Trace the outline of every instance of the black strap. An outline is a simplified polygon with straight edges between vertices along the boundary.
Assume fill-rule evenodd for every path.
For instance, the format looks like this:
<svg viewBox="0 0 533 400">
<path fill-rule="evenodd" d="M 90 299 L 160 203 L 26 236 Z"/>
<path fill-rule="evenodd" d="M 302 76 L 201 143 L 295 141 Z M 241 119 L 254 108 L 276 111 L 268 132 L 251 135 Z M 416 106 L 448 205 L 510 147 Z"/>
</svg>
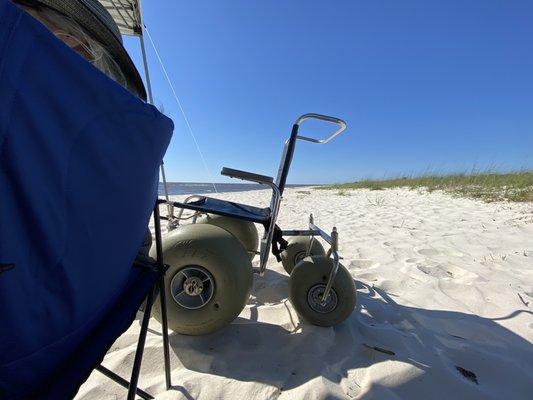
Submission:
<svg viewBox="0 0 533 400">
<path fill-rule="evenodd" d="M 272 253 L 276 258 L 277 262 L 281 262 L 281 258 L 280 254 L 287 248 L 288 242 L 284 239 L 282 235 L 282 231 L 278 225 L 276 224 L 274 228 L 272 243 Z M 267 231 L 270 227 L 270 220 L 262 223 Z"/>
<path fill-rule="evenodd" d="M 133 263 L 133 266 L 137 268 L 146 269 L 153 271 L 157 271 L 157 263 L 155 259 L 151 257 L 140 252 L 139 252 L 136 257 Z"/>
</svg>

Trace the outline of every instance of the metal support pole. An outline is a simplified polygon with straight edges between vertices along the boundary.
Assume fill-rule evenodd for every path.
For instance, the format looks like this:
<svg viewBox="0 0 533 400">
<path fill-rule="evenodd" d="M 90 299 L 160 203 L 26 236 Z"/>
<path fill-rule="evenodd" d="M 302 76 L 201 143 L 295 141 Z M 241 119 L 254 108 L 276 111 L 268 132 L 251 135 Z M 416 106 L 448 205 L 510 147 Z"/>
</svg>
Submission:
<svg viewBox="0 0 533 400">
<path fill-rule="evenodd" d="M 139 36 L 140 40 L 141 52 L 142 52 L 143 64 L 145 74 L 146 84 L 147 90 L 148 102 L 153 105 L 153 98 L 151 84 L 146 53 L 145 45 L 144 40 L 144 27 L 140 27 L 142 28 L 142 32 Z"/>
<path fill-rule="evenodd" d="M 310 256 L 311 254 L 312 248 L 315 238 L 314 234 L 313 236 L 310 236 L 310 238 L 308 246 L 306 253 L 306 257 Z"/>
<path fill-rule="evenodd" d="M 148 64 L 146 51 L 144 39 L 144 26 L 141 21 L 141 33 L 139 36 L 141 51 L 142 55 L 144 72 L 146 83 L 148 102 L 154 106 L 153 95 Z M 170 204 L 168 191 L 163 159 L 160 166 L 166 201 L 167 199 L 167 212 L 169 219 L 169 225 L 175 228 L 173 220 L 173 208 Z"/>
<path fill-rule="evenodd" d="M 260 260 L 259 275 L 263 276 L 265 271 L 271 244 L 272 244 L 273 237 L 278 215 L 281 202 L 281 194 L 277 184 L 270 182 L 265 183 L 270 186 L 273 191 L 271 203 L 271 211 L 270 222 L 268 230 L 265 230 L 265 234 L 261 240 L 260 255 Z"/>
<path fill-rule="evenodd" d="M 333 228 L 331 235 L 332 241 L 330 250 L 333 255 L 333 265 L 326 287 L 322 296 L 321 303 L 324 304 L 326 303 L 328 297 L 339 268 L 340 263 L 338 253 L 338 233 L 336 227 Z"/>
<path fill-rule="evenodd" d="M 163 346 L 164 356 L 165 375 L 166 389 L 169 390 L 172 386 L 171 381 L 170 358 L 169 348 L 168 327 L 166 304 L 166 297 L 164 277 L 166 269 L 163 258 L 161 229 L 160 218 L 159 205 L 157 201 L 154 210 L 154 221 L 156 244 L 157 267 L 160 274 L 159 283 L 159 291 L 161 303 L 162 315 Z M 140 23 L 141 27 L 140 42 L 147 89 L 148 102 L 153 105 L 153 96 L 147 58 L 144 37 L 144 24 L 141 17 Z M 173 211 L 173 207 L 170 203 L 166 178 L 163 159 L 161 162 L 161 174 L 163 181 L 167 210 L 168 219 L 170 228 L 174 224 Z M 139 14 L 142 15 L 142 10 L 139 10 Z"/>
<path fill-rule="evenodd" d="M 159 283 L 159 292 L 161 303 L 162 323 L 163 343 L 164 359 L 165 373 L 166 389 L 169 390 L 172 385 L 171 380 L 170 359 L 167 315 L 165 283 L 165 267 L 163 259 L 161 228 L 159 210 L 159 206 L 157 203 L 154 209 L 154 220 L 156 249 L 156 255 L 157 267 L 160 274 Z"/>
</svg>

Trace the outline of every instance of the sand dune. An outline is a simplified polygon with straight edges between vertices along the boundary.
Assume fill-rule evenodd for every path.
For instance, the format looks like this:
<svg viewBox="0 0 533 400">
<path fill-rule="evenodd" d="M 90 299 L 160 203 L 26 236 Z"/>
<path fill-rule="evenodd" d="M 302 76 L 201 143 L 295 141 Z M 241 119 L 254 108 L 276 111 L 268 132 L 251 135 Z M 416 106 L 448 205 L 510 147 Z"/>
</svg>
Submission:
<svg viewBox="0 0 533 400">
<path fill-rule="evenodd" d="M 313 212 L 318 225 L 326 229 L 338 226 L 343 263 L 350 271 L 357 284 L 358 304 L 350 318 L 335 328 L 320 328 L 302 323 L 287 299 L 287 275 L 271 256 L 267 275 L 255 278 L 252 295 L 246 308 L 232 325 L 220 332 L 201 338 L 171 334 L 171 359 L 174 390 L 164 391 L 160 325 L 152 318 L 141 374 L 140 387 L 164 399 L 532 399 L 533 384 L 533 204 L 484 203 L 467 199 L 454 198 L 441 193 L 422 193 L 402 189 L 382 191 L 356 190 L 339 196 L 336 192 L 308 189 L 288 189 L 278 224 L 283 228 L 306 228 L 308 213 Z M 140 319 L 110 348 L 104 364 L 127 377 L 133 361 Z M 95 371 L 78 392 L 77 399 L 112 399 L 125 397 L 125 390 Z M 253 204 L 268 204 L 267 190 L 221 195 L 227 199 Z"/>
</svg>

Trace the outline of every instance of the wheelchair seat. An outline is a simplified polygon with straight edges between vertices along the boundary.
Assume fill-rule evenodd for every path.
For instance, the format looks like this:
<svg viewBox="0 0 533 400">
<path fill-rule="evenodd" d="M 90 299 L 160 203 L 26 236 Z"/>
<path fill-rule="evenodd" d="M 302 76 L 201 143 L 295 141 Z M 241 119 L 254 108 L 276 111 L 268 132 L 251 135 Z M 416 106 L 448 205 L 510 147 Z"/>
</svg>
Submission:
<svg viewBox="0 0 533 400">
<path fill-rule="evenodd" d="M 177 202 L 173 202 L 174 206 L 186 209 L 208 213 L 230 217 L 257 223 L 264 223 L 269 220 L 271 216 L 271 211 L 269 207 L 261 208 L 228 201 L 209 197 L 202 197 L 199 199 L 185 203 Z"/>
</svg>

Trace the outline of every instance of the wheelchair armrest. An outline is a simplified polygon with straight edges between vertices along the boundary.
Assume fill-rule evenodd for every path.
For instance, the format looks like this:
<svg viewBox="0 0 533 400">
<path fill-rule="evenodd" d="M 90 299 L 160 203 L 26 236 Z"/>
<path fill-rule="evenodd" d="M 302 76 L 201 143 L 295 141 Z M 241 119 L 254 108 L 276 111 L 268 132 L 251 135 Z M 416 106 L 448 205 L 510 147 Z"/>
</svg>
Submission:
<svg viewBox="0 0 533 400">
<path fill-rule="evenodd" d="M 273 184 L 273 178 L 271 177 L 239 170 L 223 167 L 221 173 L 221 175 L 248 181 L 256 182 L 262 184 Z"/>
</svg>

